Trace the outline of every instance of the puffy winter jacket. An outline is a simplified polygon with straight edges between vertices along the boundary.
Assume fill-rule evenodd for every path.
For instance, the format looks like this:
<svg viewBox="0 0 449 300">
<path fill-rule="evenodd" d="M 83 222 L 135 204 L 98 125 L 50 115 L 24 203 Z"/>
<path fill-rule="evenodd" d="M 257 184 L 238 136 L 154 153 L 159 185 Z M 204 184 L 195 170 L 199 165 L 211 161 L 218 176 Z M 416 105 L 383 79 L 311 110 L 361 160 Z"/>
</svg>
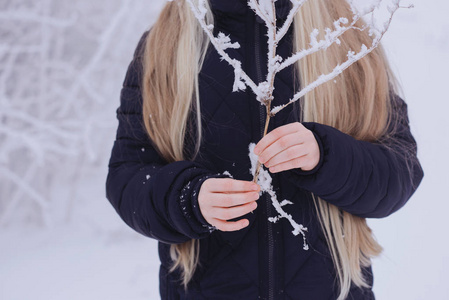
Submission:
<svg viewBox="0 0 449 300">
<path fill-rule="evenodd" d="M 121 102 L 117 112 L 119 123 L 115 142 L 112 150 L 107 181 L 107 197 L 123 220 L 136 231 L 159 241 L 160 266 L 160 293 L 162 299 L 281 299 L 329 300 L 338 298 L 338 286 L 334 267 L 311 197 L 312 193 L 354 215 L 370 218 L 386 217 L 404 205 L 421 181 L 423 174 L 416 156 L 416 145 L 409 129 L 406 104 L 399 98 L 393 98 L 393 106 L 397 122 L 393 134 L 381 144 L 359 141 L 331 127 L 316 123 L 304 123 L 315 135 L 320 147 L 321 159 L 319 165 L 311 171 L 291 170 L 272 175 L 274 188 L 280 200 L 287 199 L 294 203 L 284 208 L 299 223 L 308 228 L 306 236 L 309 250 L 304 250 L 302 236 L 293 236 L 291 225 L 284 218 L 274 224 L 267 219 L 276 215 L 268 198 L 262 195 L 255 213 L 244 216 L 251 221 L 247 228 L 234 232 L 212 231 L 202 216 L 198 206 L 198 193 L 202 183 L 209 177 L 223 177 L 223 172 L 228 171 L 235 179 L 251 180 L 248 145 L 261 139 L 265 111 L 251 91 L 232 92 L 234 70 L 210 47 L 199 78 L 203 138 L 199 154 L 195 160 L 168 163 L 160 157 L 146 134 L 142 123 L 141 64 L 144 34 L 129 67 L 121 94 Z M 241 61 L 244 69 L 255 82 L 260 82 L 266 71 L 266 39 L 264 26 L 246 6 L 246 0 L 212 0 L 211 4 L 215 17 L 215 30 L 223 32 L 241 45 L 240 49 L 228 50 L 231 56 Z M 200 264 L 186 292 L 181 284 L 179 271 L 168 272 L 172 262 L 169 254 L 170 244 L 182 243 L 191 239 L 200 239 Z M 293 95 L 295 88 L 293 69 L 289 68 L 279 73 L 275 80 L 274 105 L 284 103 Z M 285 109 L 272 119 L 270 129 L 298 120 L 300 107 L 296 104 Z M 361 289 L 353 286 L 348 299 L 375 299 L 371 289 Z M 278 53 L 285 58 L 292 50 L 290 33 L 279 44 Z M 285 19 L 289 7 L 288 0 L 277 0 L 278 19 Z M 372 273 L 370 267 L 363 270 L 368 282 L 372 284 Z"/>
</svg>

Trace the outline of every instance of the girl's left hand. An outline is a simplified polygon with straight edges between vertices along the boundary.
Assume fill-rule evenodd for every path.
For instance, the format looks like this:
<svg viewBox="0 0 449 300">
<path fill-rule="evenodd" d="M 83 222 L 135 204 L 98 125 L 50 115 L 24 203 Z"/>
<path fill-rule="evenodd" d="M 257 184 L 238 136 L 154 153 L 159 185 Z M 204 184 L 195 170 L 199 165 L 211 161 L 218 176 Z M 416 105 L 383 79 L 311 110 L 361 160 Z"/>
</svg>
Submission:
<svg viewBox="0 0 449 300">
<path fill-rule="evenodd" d="M 254 153 L 259 156 L 259 161 L 267 167 L 271 173 L 275 173 L 296 168 L 300 168 L 305 171 L 311 170 L 318 165 L 320 158 L 320 152 L 318 144 L 313 133 L 298 122 L 295 122 L 276 128 L 259 141 L 254 150 Z"/>
</svg>

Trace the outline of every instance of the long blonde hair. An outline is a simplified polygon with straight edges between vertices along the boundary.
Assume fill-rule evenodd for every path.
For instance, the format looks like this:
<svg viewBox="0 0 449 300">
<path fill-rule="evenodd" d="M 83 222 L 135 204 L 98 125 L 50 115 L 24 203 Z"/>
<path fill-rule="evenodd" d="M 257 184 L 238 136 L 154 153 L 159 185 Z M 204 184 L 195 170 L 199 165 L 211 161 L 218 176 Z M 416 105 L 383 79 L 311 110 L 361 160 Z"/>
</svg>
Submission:
<svg viewBox="0 0 449 300">
<path fill-rule="evenodd" d="M 143 118 L 146 130 L 161 155 L 169 162 L 191 159 L 185 152 L 184 145 L 189 117 L 195 114 L 196 130 L 196 154 L 201 141 L 201 117 L 198 90 L 198 77 L 208 46 L 207 38 L 184 0 L 167 3 L 147 38 L 144 56 L 143 97 Z M 317 88 L 302 99 L 302 120 L 322 123 L 332 126 L 360 140 L 377 141 L 386 133 L 391 108 L 389 94 L 393 78 L 381 47 L 349 68 L 335 82 L 329 82 Z M 352 282 L 359 287 L 368 287 L 362 273 L 362 267 L 370 266 L 372 257 L 379 255 L 383 248 L 375 240 L 365 219 L 352 215 L 318 198 L 314 197 L 319 219 L 333 259 L 340 287 L 339 300 L 347 297 Z M 307 48 L 309 34 L 315 27 L 323 33 L 326 27 L 332 27 L 333 21 L 341 17 L 351 18 L 351 12 L 345 0 L 316 0 L 306 2 L 295 17 L 294 24 L 294 50 Z M 325 73 L 338 63 L 344 60 L 349 49 L 359 49 L 362 44 L 369 45 L 371 40 L 367 33 L 355 30 L 344 33 L 341 46 L 333 46 L 325 52 L 319 52 L 300 61 L 296 66 L 298 75 L 303 86 Z M 186 287 L 192 277 L 198 264 L 199 242 L 194 240 L 181 244 L 171 246 L 171 255 L 174 262 L 172 269 L 180 268 L 183 283 Z M 207 23 L 213 23 L 213 18 L 210 12 L 207 16 Z"/>
</svg>

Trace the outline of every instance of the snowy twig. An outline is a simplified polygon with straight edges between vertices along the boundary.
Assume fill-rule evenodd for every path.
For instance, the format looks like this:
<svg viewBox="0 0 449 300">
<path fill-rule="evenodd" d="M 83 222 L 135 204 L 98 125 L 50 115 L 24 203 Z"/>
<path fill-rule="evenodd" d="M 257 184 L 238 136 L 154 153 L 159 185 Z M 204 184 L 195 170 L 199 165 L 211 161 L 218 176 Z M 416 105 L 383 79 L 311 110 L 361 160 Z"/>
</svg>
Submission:
<svg viewBox="0 0 449 300">
<path fill-rule="evenodd" d="M 317 41 L 317 37 L 319 32 L 316 28 L 310 35 L 310 43 L 311 47 L 307 49 L 300 50 L 288 58 L 283 61 L 278 68 L 278 72 L 279 72 L 288 67 L 310 55 L 319 51 L 326 50 L 335 43 L 340 44 L 339 37 L 347 31 L 351 29 L 362 30 L 366 28 L 359 28 L 355 26 L 356 22 L 360 20 L 360 16 L 356 15 L 350 25 L 342 27 L 341 24 L 347 24 L 348 20 L 345 18 L 341 18 L 333 23 L 336 29 L 332 31 L 328 29 L 323 40 Z"/>
<path fill-rule="evenodd" d="M 276 35 L 276 41 L 278 44 L 288 31 L 292 24 L 295 16 L 299 10 L 300 10 L 304 3 L 308 1 L 309 0 L 291 0 L 291 1 L 293 5 L 288 15 L 286 20 L 282 26 L 278 31 Z"/>
<path fill-rule="evenodd" d="M 233 87 L 233 91 L 244 90 L 248 85 L 256 95 L 259 95 L 258 88 L 257 86 L 251 79 L 243 70 L 241 66 L 241 62 L 235 59 L 232 59 L 225 51 L 228 45 L 233 45 L 232 48 L 236 49 L 240 46 L 236 43 L 231 43 L 228 37 L 223 34 L 219 34 L 216 38 L 213 33 L 214 24 L 206 24 L 206 16 L 207 10 L 205 0 L 199 0 L 197 5 L 194 4 L 192 0 L 186 0 L 202 28 L 209 38 L 211 43 L 222 58 L 224 60 L 234 68 L 235 78 Z"/>
<path fill-rule="evenodd" d="M 275 0 L 248 0 L 248 6 L 265 24 L 267 31 L 268 55 L 267 62 L 267 74 L 265 80 L 256 85 L 242 69 L 240 61 L 232 58 L 224 51 L 229 48 L 239 49 L 239 45 L 231 41 L 229 37 L 220 32 L 216 38 L 213 33 L 214 25 L 206 23 L 206 0 L 198 0 L 196 5 L 193 0 L 186 0 L 189 4 L 193 13 L 219 55 L 233 67 L 235 75 L 233 91 L 244 90 L 246 86 L 250 86 L 258 101 L 266 107 L 267 114 L 263 136 L 267 134 L 271 117 L 292 103 L 303 97 L 317 87 L 333 79 L 353 64 L 374 50 L 379 44 L 383 36 L 388 29 L 396 11 L 400 8 L 400 0 L 392 0 L 393 4 L 388 7 L 389 18 L 381 30 L 377 30 L 374 25 L 374 12 L 383 0 L 375 0 L 374 4 L 364 9 L 358 11 L 352 0 L 347 0 L 353 13 L 353 18 L 351 22 L 344 18 L 340 18 L 333 23 L 334 29 L 326 28 L 324 38 L 318 41 L 319 29 L 314 29 L 310 34 L 310 48 L 300 50 L 285 59 L 276 54 L 278 44 L 288 32 L 293 22 L 295 16 L 307 0 L 290 0 L 292 6 L 283 25 L 278 30 L 276 15 Z M 374 36 L 371 46 L 361 45 L 360 52 L 348 51 L 346 61 L 334 67 L 330 73 L 321 75 L 315 80 L 296 93 L 286 104 L 271 108 L 273 97 L 275 77 L 277 73 L 310 55 L 319 51 L 324 51 L 335 44 L 340 44 L 340 37 L 349 30 L 356 30 L 363 31 L 369 28 L 370 36 Z M 301 233 L 304 238 L 304 249 L 308 248 L 305 239 L 306 228 L 296 223 L 282 208 L 288 201 L 279 203 L 271 185 L 271 176 L 253 156 L 253 144 L 250 148 L 250 157 L 252 157 L 252 168 L 253 180 L 262 186 L 262 191 L 270 195 L 272 203 L 279 215 L 269 220 L 276 221 L 281 218 L 288 219 L 294 229 L 294 235 Z M 361 28 L 356 26 L 361 18 L 372 13 L 372 23 Z"/>
<path fill-rule="evenodd" d="M 306 233 L 308 229 L 301 224 L 298 224 L 293 218 L 293 217 L 284 210 L 283 207 L 290 204 L 294 204 L 290 201 L 284 200 L 280 203 L 277 198 L 277 196 L 273 189 L 272 183 L 272 179 L 269 172 L 265 169 L 261 167 L 257 183 L 260 185 L 262 194 L 264 192 L 270 195 L 270 197 L 273 206 L 278 214 L 278 216 L 269 218 L 269 221 L 274 223 L 283 218 L 287 219 L 293 228 L 292 232 L 295 236 L 301 234 L 303 238 L 303 249 L 308 251 L 309 247 L 306 241 Z M 255 144 L 251 143 L 249 146 L 249 155 L 251 162 L 251 174 L 255 175 L 258 158 L 254 153 Z"/>
<path fill-rule="evenodd" d="M 400 0 L 394 0 L 393 5 L 389 6 L 388 10 L 390 14 L 389 19 L 383 24 L 383 28 L 379 31 L 370 26 L 366 26 L 363 28 L 359 28 L 353 25 L 361 18 L 361 14 L 356 14 L 350 26 L 344 27 L 339 27 L 338 22 L 345 23 L 344 18 L 334 23 L 337 29 L 333 32 L 327 32 L 325 39 L 318 42 L 313 42 L 313 36 L 317 36 L 318 32 L 312 32 L 311 36 L 312 40 L 312 47 L 306 50 L 303 50 L 297 53 L 283 63 L 290 65 L 310 54 L 329 47 L 334 43 L 339 43 L 338 37 L 339 37 L 345 32 L 350 29 L 359 30 L 365 30 L 370 27 L 370 34 L 375 36 L 369 49 L 366 45 L 361 45 L 361 50 L 357 53 L 350 50 L 347 54 L 347 60 L 335 67 L 330 73 L 321 75 L 314 81 L 303 88 L 292 97 L 286 104 L 275 107 L 271 110 L 271 115 L 273 116 L 289 105 L 295 102 L 319 86 L 335 78 L 350 66 L 370 53 L 379 46 L 380 42 L 390 25 L 394 15 L 399 8 L 405 8 L 399 5 Z M 370 13 L 373 14 L 377 6 L 373 6 L 367 11 L 361 12 L 365 15 Z M 285 68 L 284 64 L 282 64 L 279 69 Z"/>
</svg>

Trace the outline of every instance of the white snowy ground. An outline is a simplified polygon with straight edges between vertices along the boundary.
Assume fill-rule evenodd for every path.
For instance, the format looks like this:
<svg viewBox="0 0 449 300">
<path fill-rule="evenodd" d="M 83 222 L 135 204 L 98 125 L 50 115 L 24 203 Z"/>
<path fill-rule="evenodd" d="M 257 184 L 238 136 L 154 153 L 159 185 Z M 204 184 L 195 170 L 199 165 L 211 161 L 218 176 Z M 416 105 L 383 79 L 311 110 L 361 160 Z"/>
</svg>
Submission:
<svg viewBox="0 0 449 300">
<path fill-rule="evenodd" d="M 417 192 L 406 206 L 395 214 L 385 219 L 369 221 L 385 251 L 382 256 L 374 261 L 375 282 L 374 289 L 378 300 L 394 300 L 449 299 L 449 256 L 447 232 L 444 228 L 449 206 L 447 192 L 449 183 L 447 154 L 449 150 L 447 116 L 449 106 L 447 93 L 449 62 L 449 2 L 441 0 L 416 1 L 414 10 L 399 12 L 384 42 L 393 66 L 401 81 L 409 108 L 412 130 L 418 142 L 420 159 L 425 171 L 425 178 Z M 158 299 L 158 263 L 156 243 L 135 233 L 120 220 L 104 196 L 104 182 L 106 174 L 106 157 L 101 166 L 84 174 L 81 184 L 83 188 L 77 193 L 76 202 L 72 207 L 69 221 L 45 228 L 31 228 L 27 226 L 7 227 L 0 229 L 0 300 L 56 299 L 73 300 L 86 299 Z M 64 196 L 64 185 L 61 190 L 53 192 Z M 112 145 L 104 145 L 106 154 Z M 136 32 L 135 41 L 139 38 L 140 32 Z"/>
</svg>

